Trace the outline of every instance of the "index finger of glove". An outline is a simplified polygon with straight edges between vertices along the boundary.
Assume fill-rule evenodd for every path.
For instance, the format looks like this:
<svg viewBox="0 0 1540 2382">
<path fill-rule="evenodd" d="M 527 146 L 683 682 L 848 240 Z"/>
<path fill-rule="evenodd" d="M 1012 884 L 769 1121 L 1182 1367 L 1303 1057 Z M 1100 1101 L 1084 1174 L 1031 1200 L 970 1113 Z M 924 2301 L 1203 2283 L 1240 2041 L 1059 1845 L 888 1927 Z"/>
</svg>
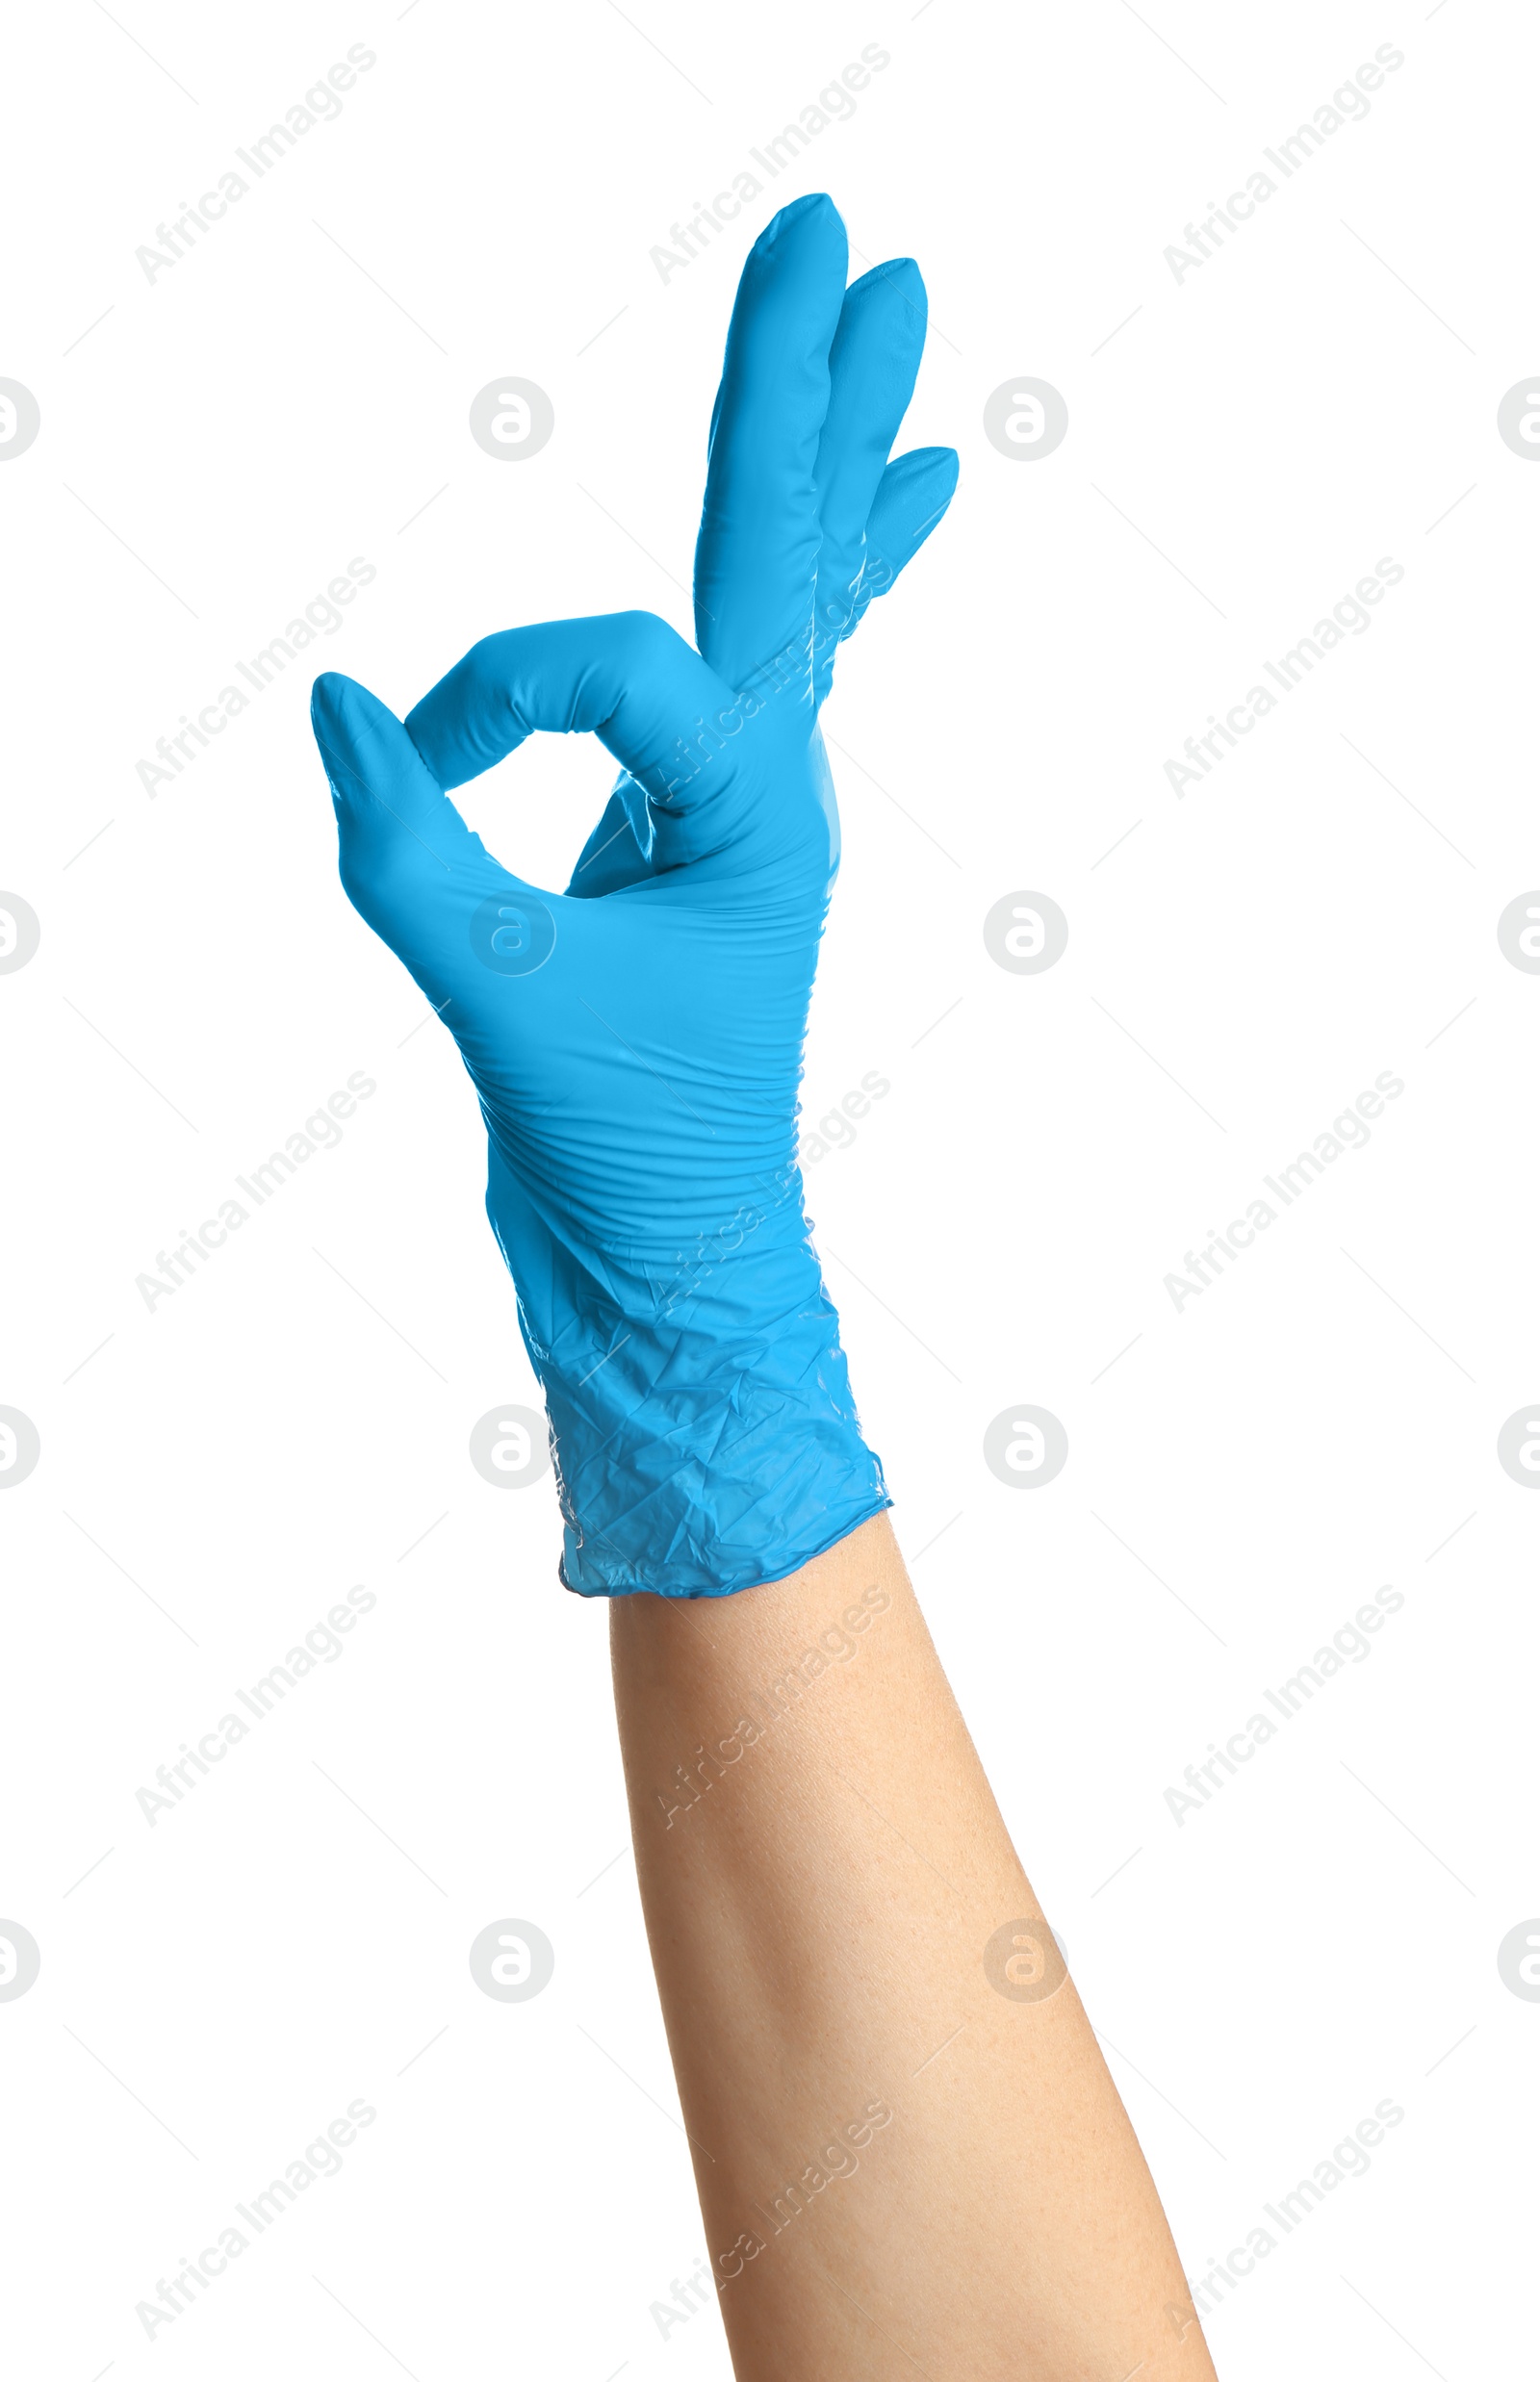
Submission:
<svg viewBox="0 0 1540 2382">
<path fill-rule="evenodd" d="M 642 854 L 651 855 L 656 835 L 661 864 L 677 865 L 733 840 L 754 807 L 728 740 L 742 724 L 729 689 L 713 670 L 663 620 L 641 611 L 524 627 L 490 636 L 472 648 L 407 716 L 406 730 L 439 786 L 455 787 L 490 768 L 535 731 L 593 732 L 628 772 L 626 809 Z"/>
<path fill-rule="evenodd" d="M 519 628 L 480 639 L 407 715 L 406 729 L 434 780 L 445 789 L 459 785 L 488 770 L 535 731 L 594 733 L 652 795 L 662 797 L 678 768 L 677 747 L 691 743 L 690 730 L 729 704 L 730 692 L 698 654 L 661 618 L 643 612 L 627 612 Z"/>
</svg>

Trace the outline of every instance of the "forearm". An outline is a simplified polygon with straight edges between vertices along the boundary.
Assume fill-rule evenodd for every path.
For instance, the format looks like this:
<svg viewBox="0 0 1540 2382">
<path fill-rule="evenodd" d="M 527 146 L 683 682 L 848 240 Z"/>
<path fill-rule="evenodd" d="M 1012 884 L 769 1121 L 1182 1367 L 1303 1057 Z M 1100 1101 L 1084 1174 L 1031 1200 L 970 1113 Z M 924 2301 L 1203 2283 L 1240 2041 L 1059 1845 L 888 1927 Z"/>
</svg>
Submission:
<svg viewBox="0 0 1540 2382">
<path fill-rule="evenodd" d="M 886 1517 L 877 1517 L 788 1580 L 706 1603 L 632 1595 L 611 1608 L 615 1693 L 643 1900 L 717 2284 L 739 2382 L 891 2377 L 911 2360 L 930 2377 L 1091 2382 L 1205 2382 L 1214 2373 L 1195 2325 L 1182 2322 L 1186 2287 L 1154 2189 L 1074 1989 L 1061 1968 L 925 1627 Z"/>
</svg>

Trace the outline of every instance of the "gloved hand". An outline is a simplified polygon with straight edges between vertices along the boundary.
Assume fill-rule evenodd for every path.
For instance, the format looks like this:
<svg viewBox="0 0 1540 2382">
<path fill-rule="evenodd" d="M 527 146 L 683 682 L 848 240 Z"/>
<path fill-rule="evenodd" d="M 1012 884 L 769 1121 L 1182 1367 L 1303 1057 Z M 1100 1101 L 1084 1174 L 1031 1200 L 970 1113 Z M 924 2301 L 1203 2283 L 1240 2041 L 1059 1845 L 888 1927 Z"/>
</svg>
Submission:
<svg viewBox="0 0 1540 2382">
<path fill-rule="evenodd" d="M 456 1038 L 489 1130 L 488 1213 L 516 1286 L 523 1337 L 545 1390 L 565 1533 L 561 1579 L 581 1594 L 718 1595 L 787 1575 L 888 1503 L 879 1460 L 862 1443 L 833 1308 L 808 1236 L 796 1153 L 797 1095 L 809 997 L 839 847 L 835 800 L 817 721 L 837 644 L 899 573 L 943 513 L 956 481 L 956 454 L 928 448 L 886 463 L 924 346 L 925 293 L 912 262 L 886 263 L 845 290 L 846 235 L 830 199 L 812 195 L 782 210 L 754 246 L 739 285 L 715 410 L 695 569 L 696 652 L 659 618 L 637 611 L 512 629 L 480 641 L 400 723 L 362 686 L 331 673 L 316 681 L 312 716 L 338 814 L 342 880 L 355 907 L 403 961 Z M 564 895 L 536 888 L 494 860 L 447 797 L 539 730 L 595 732 L 623 770 Z"/>
</svg>

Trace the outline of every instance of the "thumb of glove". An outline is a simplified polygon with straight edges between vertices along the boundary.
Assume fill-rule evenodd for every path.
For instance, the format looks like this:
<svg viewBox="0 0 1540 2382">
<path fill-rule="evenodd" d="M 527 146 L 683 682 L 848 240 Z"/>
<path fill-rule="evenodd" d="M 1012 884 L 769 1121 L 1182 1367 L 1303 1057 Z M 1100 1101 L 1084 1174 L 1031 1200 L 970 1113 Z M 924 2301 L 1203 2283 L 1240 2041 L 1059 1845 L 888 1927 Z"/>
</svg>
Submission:
<svg viewBox="0 0 1540 2382">
<path fill-rule="evenodd" d="M 354 908 L 416 974 L 433 951 L 449 889 L 472 877 L 504 877 L 427 768 L 400 721 L 366 688 L 343 675 L 328 673 L 317 679 L 312 694 L 312 724 L 330 787 L 338 824 L 340 875 Z"/>
</svg>

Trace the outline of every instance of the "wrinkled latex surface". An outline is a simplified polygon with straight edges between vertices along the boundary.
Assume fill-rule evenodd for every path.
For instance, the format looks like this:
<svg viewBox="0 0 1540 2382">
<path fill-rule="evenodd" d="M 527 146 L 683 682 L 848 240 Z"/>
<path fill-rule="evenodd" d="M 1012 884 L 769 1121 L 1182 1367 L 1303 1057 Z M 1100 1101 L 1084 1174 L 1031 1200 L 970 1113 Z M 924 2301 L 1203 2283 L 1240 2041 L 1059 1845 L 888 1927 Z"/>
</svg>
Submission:
<svg viewBox="0 0 1540 2382">
<path fill-rule="evenodd" d="M 817 719 L 838 644 L 918 548 L 951 497 L 956 456 L 934 448 L 886 462 L 924 344 L 924 285 L 908 261 L 878 268 L 846 292 L 844 229 L 829 200 L 813 197 L 778 216 L 750 253 L 729 334 L 696 559 L 696 649 L 652 614 L 633 612 L 517 628 L 483 639 L 400 722 L 354 681 L 330 674 L 317 682 L 312 713 L 338 816 L 342 881 L 355 907 L 401 959 L 460 1046 L 490 1137 L 487 1211 L 517 1289 L 521 1331 L 546 1396 L 565 1533 L 561 1578 L 580 1594 L 716 1595 L 784 1576 L 888 1503 L 880 1462 L 863 1443 L 832 1304 L 808 1236 L 795 1154 L 797 1095 L 810 990 L 839 850 L 836 806 Z M 563 894 L 534 886 L 495 860 L 447 797 L 538 730 L 593 731 L 621 764 L 621 776 Z"/>
</svg>

